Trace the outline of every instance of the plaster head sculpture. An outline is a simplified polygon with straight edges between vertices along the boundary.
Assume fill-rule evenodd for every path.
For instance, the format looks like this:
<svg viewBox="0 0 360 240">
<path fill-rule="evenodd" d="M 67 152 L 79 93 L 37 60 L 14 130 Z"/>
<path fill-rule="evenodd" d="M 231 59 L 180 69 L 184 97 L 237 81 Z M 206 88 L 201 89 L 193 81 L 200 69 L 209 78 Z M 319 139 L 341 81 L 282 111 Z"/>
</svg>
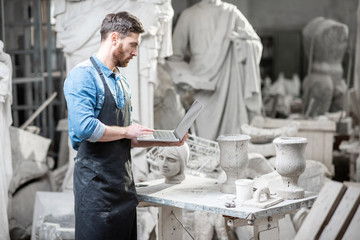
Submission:
<svg viewBox="0 0 360 240">
<path fill-rule="evenodd" d="M 165 183 L 174 184 L 178 184 L 182 182 L 185 178 L 185 174 L 184 172 L 186 164 L 189 158 L 190 152 L 186 142 L 183 146 L 177 147 L 163 147 L 159 148 L 158 153 L 157 162 L 159 169 L 160 174 L 165 177 Z"/>
</svg>

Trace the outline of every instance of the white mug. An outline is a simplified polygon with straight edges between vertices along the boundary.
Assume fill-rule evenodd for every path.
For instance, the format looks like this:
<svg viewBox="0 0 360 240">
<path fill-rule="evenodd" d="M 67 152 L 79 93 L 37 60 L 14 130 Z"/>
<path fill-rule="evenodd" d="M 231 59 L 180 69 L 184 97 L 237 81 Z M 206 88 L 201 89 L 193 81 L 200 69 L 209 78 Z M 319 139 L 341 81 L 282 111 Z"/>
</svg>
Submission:
<svg viewBox="0 0 360 240">
<path fill-rule="evenodd" d="M 253 187 L 254 181 L 250 179 L 238 179 L 235 181 L 236 189 L 236 202 L 240 203 L 247 200 L 252 199 L 253 195 Z"/>
</svg>

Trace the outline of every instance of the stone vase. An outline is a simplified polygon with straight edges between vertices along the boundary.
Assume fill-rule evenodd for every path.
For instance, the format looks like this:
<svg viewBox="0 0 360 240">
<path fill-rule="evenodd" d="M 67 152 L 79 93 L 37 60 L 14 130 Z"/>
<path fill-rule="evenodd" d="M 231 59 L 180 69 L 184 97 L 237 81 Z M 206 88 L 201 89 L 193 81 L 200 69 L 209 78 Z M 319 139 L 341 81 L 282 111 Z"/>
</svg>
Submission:
<svg viewBox="0 0 360 240">
<path fill-rule="evenodd" d="M 298 137 L 280 137 L 273 140 L 274 145 L 275 143 L 276 151 L 276 171 L 281 175 L 283 182 L 283 186 L 277 191 L 277 195 L 286 199 L 298 199 L 304 197 L 304 190 L 298 186 L 298 181 L 299 177 L 304 171 L 306 166 L 306 162 L 304 156 L 304 152 L 308 141 L 306 138 Z"/>
<path fill-rule="evenodd" d="M 244 177 L 243 173 L 246 168 L 248 164 L 248 155 L 247 149 L 250 138 L 248 135 L 236 134 L 230 134 L 226 135 L 220 135 L 217 140 L 219 144 L 220 152 L 220 165 L 226 174 L 227 179 L 225 183 L 223 183 L 221 192 L 225 193 L 234 194 L 236 193 L 236 187 L 235 182 L 236 180 Z"/>
</svg>

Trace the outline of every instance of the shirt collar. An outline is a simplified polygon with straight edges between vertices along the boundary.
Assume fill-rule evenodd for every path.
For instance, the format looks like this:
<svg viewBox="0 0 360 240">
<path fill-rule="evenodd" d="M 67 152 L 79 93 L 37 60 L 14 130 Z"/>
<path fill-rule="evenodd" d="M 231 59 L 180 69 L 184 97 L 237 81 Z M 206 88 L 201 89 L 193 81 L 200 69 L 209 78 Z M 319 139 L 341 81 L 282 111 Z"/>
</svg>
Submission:
<svg viewBox="0 0 360 240">
<path fill-rule="evenodd" d="M 115 73 L 112 71 L 101 62 L 96 56 L 96 55 L 95 53 L 92 57 L 94 58 L 100 69 L 103 73 L 105 76 L 110 77 L 115 77 Z"/>
</svg>

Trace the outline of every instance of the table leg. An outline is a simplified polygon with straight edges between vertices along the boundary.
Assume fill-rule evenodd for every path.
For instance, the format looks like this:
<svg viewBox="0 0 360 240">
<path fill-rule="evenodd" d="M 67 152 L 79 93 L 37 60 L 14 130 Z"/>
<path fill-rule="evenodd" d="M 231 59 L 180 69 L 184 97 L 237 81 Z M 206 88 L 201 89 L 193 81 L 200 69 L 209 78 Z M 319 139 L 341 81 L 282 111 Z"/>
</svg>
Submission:
<svg viewBox="0 0 360 240">
<path fill-rule="evenodd" d="M 261 219 L 256 219 L 250 220 L 246 219 L 230 218 L 227 219 L 227 224 L 232 227 L 239 227 L 247 225 L 249 225 L 253 226 L 254 240 L 280 240 L 279 225 L 278 220 L 285 217 L 285 215 L 280 214 L 282 215 L 274 215 L 274 216 Z"/>
<path fill-rule="evenodd" d="M 254 240 L 279 240 L 280 236 L 279 235 L 278 221 L 276 220 L 277 221 L 272 221 L 272 223 L 261 225 L 254 225 Z"/>
<path fill-rule="evenodd" d="M 358 154 L 358 156 L 356 160 L 356 182 L 360 182 L 360 154 Z"/>
<path fill-rule="evenodd" d="M 183 229 L 179 221 L 182 221 L 182 209 L 174 207 L 164 206 L 160 207 L 159 206 L 159 210 L 158 235 L 159 233 L 158 239 L 161 240 L 182 240 L 183 238 Z"/>
</svg>

